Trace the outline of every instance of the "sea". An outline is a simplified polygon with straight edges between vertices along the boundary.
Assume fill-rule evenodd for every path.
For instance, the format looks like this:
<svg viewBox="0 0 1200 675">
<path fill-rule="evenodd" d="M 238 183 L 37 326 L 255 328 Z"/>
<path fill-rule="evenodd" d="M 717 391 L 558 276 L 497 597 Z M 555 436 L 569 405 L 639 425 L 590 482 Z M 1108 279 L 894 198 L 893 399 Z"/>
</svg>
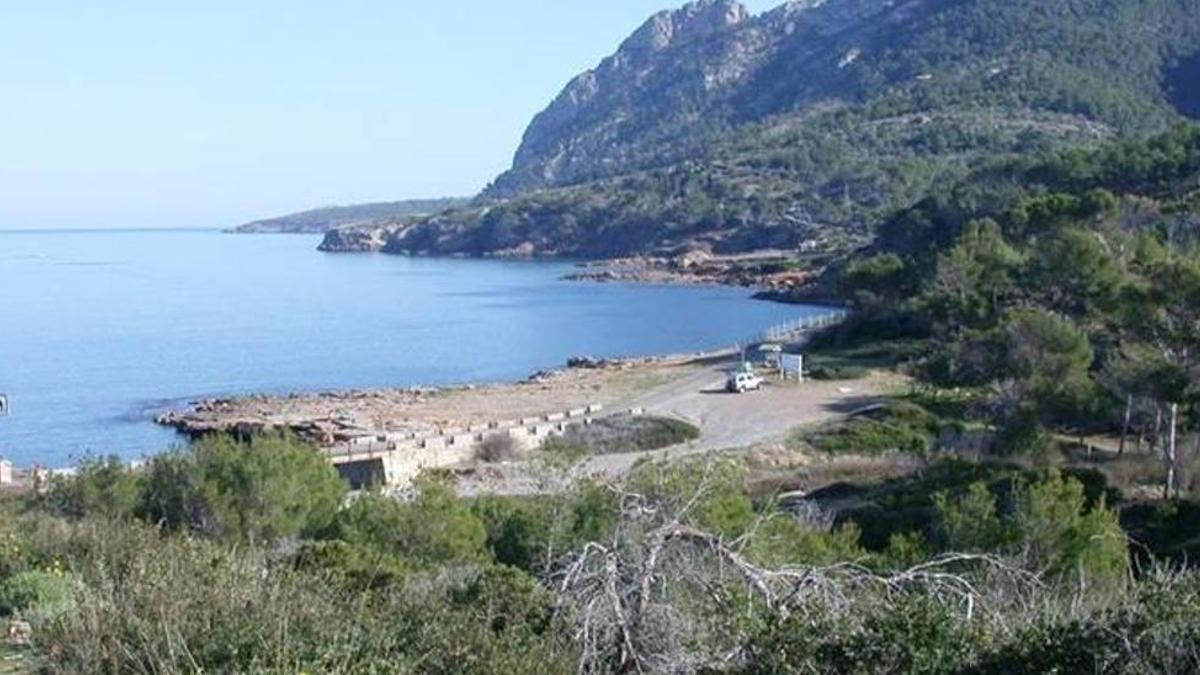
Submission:
<svg viewBox="0 0 1200 675">
<path fill-rule="evenodd" d="M 204 397 L 508 381 L 563 364 L 571 356 L 661 355 L 718 348 L 744 340 L 766 328 L 825 310 L 754 300 L 750 289 L 565 281 L 573 263 L 405 257 L 379 254 L 328 254 L 317 251 L 318 235 L 228 235 L 215 230 L 0 231 L 0 392 L 9 398 L 8 415 L 0 418 L 0 456 L 19 466 L 67 467 L 90 456 L 146 457 L 185 440 L 152 422 L 154 415 Z"/>
</svg>

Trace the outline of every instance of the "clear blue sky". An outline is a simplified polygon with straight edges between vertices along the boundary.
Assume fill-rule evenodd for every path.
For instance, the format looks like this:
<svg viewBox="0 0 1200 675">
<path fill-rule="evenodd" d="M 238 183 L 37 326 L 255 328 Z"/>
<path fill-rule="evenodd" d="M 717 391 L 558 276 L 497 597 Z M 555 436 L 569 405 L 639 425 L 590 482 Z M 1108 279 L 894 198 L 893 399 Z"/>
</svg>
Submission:
<svg viewBox="0 0 1200 675">
<path fill-rule="evenodd" d="M 0 228 L 230 226 L 247 220 L 320 205 L 473 193 L 508 166 L 526 123 L 578 72 L 593 66 L 653 12 L 672 5 L 671 0 L 242 0 L 43 0 L 2 3 L 0 17 Z M 759 0 L 746 3 L 757 13 L 777 2 Z"/>
</svg>

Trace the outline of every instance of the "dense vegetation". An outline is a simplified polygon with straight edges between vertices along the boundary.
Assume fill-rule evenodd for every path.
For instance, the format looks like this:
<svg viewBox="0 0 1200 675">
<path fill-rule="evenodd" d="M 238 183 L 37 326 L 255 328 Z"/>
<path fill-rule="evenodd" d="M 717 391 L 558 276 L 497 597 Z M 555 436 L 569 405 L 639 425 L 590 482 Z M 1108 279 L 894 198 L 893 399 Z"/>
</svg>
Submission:
<svg viewBox="0 0 1200 675">
<path fill-rule="evenodd" d="M 836 284 L 860 311 L 855 321 L 824 340 L 848 342 L 903 338 L 918 345 L 908 369 L 933 393 L 953 391 L 961 421 L 989 431 L 990 453 L 1044 460 L 1064 438 L 1101 434 L 1113 438 L 1117 456 L 1130 452 L 1161 457 L 1161 489 L 1168 498 L 1196 493 L 1200 444 L 1200 391 L 1197 381 L 1200 335 L 1200 213 L 1200 128 L 1184 127 L 1152 139 L 1057 155 L 1048 160 L 1008 162 L 984 170 L 956 187 L 897 214 L 885 225 L 876 248 L 843 268 Z M 865 420 L 838 433 L 859 435 L 870 429 Z"/>
<path fill-rule="evenodd" d="M 35 650 L 27 663 L 50 672 L 602 672 L 655 671 L 913 673 L 994 672 L 1184 672 L 1200 665 L 1200 584 L 1194 576 L 1145 565 L 1131 575 L 1127 543 L 1109 499 L 1120 499 L 1101 477 L 949 461 L 932 463 L 920 476 L 868 488 L 897 517 L 868 519 L 862 513 L 835 523 L 813 502 L 801 516 L 782 514 L 772 499 L 749 497 L 746 472 L 738 463 L 706 461 L 641 467 L 618 487 L 586 484 L 556 496 L 457 498 L 450 484 L 422 479 L 407 501 L 367 494 L 346 501 L 336 476 L 315 452 L 288 438 L 268 437 L 243 446 L 212 438 L 162 457 L 148 471 L 132 472 L 111 461 L 96 461 L 30 496 L 0 501 L 0 612 L 32 621 Z"/>
</svg>

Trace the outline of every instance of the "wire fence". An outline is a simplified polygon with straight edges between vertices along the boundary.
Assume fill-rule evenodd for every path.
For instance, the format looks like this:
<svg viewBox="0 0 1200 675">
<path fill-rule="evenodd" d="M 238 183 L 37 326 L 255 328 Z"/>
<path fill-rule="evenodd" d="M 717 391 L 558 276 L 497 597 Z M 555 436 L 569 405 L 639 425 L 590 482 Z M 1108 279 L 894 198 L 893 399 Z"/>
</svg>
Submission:
<svg viewBox="0 0 1200 675">
<path fill-rule="evenodd" d="M 811 315 L 770 327 L 753 337 L 745 344 L 758 344 L 772 342 L 788 342 L 811 332 L 837 324 L 845 320 L 849 313 L 845 310 L 832 310 L 819 314 Z"/>
</svg>

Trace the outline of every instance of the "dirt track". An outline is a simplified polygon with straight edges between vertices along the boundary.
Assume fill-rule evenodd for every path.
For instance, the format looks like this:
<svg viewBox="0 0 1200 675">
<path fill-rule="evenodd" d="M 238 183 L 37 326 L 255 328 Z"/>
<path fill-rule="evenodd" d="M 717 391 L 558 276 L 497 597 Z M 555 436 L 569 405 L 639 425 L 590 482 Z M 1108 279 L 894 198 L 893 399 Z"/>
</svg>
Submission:
<svg viewBox="0 0 1200 675">
<path fill-rule="evenodd" d="M 686 445 L 658 451 L 596 456 L 587 459 L 571 471 L 576 476 L 615 476 L 628 470 L 635 462 L 646 457 L 676 457 L 713 450 L 749 447 L 767 442 L 781 440 L 795 427 L 823 422 L 878 401 L 881 394 L 897 386 L 899 379 L 895 375 L 879 374 L 860 380 L 841 382 L 807 381 L 803 383 L 769 381 L 761 391 L 733 394 L 724 392 L 725 363 L 711 365 L 634 398 L 630 406 L 644 408 L 647 414 L 677 417 L 691 421 L 701 429 L 701 438 Z"/>
</svg>

